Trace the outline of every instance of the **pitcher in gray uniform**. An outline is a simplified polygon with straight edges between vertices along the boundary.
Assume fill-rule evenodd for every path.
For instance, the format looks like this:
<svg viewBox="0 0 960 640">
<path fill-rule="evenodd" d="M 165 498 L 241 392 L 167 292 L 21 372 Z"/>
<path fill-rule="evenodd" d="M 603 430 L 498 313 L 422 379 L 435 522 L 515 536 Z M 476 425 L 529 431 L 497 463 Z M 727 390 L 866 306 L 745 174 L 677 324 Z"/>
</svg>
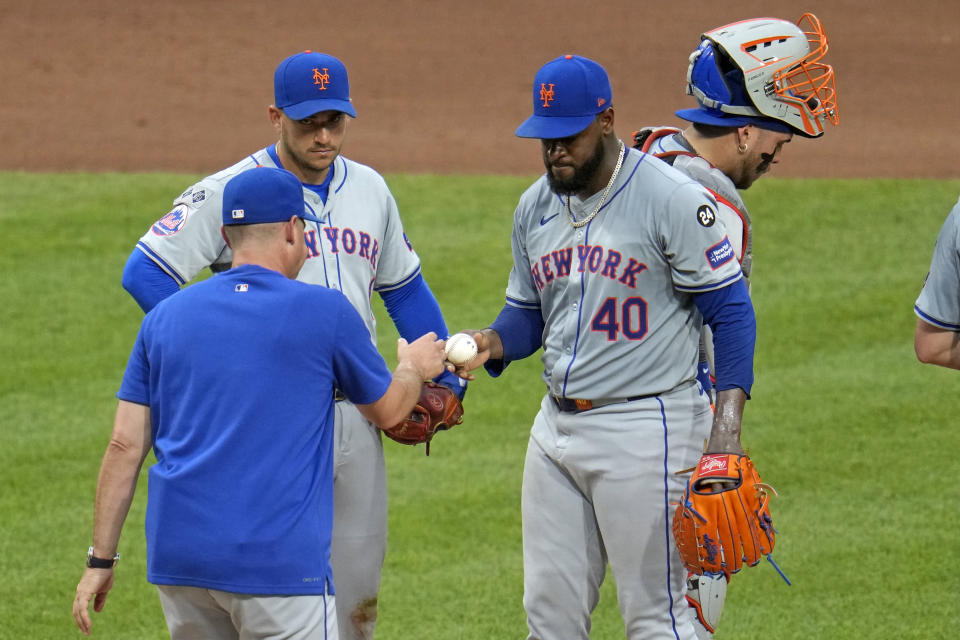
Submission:
<svg viewBox="0 0 960 640">
<path fill-rule="evenodd" d="M 220 210 L 224 186 L 233 176 L 258 166 L 286 168 L 300 179 L 308 212 L 321 222 L 308 222 L 304 234 L 308 255 L 297 280 L 339 290 L 359 313 L 376 344 L 376 328 L 371 296 L 379 293 L 401 337 L 411 341 L 431 331 L 444 338 L 448 331 L 436 300 L 421 274 L 420 261 L 404 231 L 396 202 L 383 178 L 375 171 L 340 154 L 349 119 L 356 116 L 346 68 L 339 58 L 307 50 L 284 59 L 274 73 L 274 103 L 267 110 L 278 141 L 254 152 L 232 166 L 201 180 L 174 199 L 173 208 L 145 232 L 130 256 L 123 275 L 123 285 L 146 312 L 208 267 L 215 272 L 229 267 L 233 255 L 220 234 Z M 377 615 L 377 600 L 387 535 L 387 489 L 383 447 L 379 430 L 363 417 L 355 405 L 338 394 L 335 409 L 334 523 L 331 553 L 340 636 L 344 640 L 372 639 Z M 462 380 L 447 372 L 440 380 L 463 395 Z"/>
<path fill-rule="evenodd" d="M 719 220 L 725 227 L 748 284 L 752 269 L 753 234 L 750 215 L 738 191 L 749 187 L 781 160 L 783 147 L 796 135 L 808 138 L 821 137 L 826 123 L 839 123 L 833 67 L 820 61 L 827 52 L 828 39 L 818 18 L 808 12 L 796 23 L 774 18 L 759 18 L 739 21 L 705 32 L 691 56 L 686 76 L 687 94 L 695 97 L 698 106 L 677 111 L 676 115 L 692 123 L 683 130 L 671 127 L 645 127 L 634 133 L 634 147 L 665 161 L 704 185 L 717 199 Z M 728 579 L 724 576 L 697 576 L 690 574 L 687 598 L 698 614 L 698 638 L 709 639 L 722 613 Z M 701 344 L 700 382 L 707 388 L 712 387 L 712 341 L 709 328 L 704 326 Z"/>
<path fill-rule="evenodd" d="M 960 202 L 958 202 L 947 217 L 939 233 L 928 275 L 915 305 L 915 312 L 918 317 L 915 335 L 915 348 L 918 359 L 922 362 L 960 370 Z"/>
<path fill-rule="evenodd" d="M 671 517 L 686 480 L 675 473 L 693 466 L 704 451 L 741 452 L 740 421 L 752 382 L 755 317 L 739 263 L 717 215 L 717 200 L 695 181 L 653 157 L 625 147 L 615 133 L 611 86 L 603 66 L 581 56 L 565 55 L 549 62 L 536 73 L 533 85 L 533 115 L 517 128 L 517 136 L 540 139 L 546 173 L 524 193 L 515 212 L 512 238 L 513 266 L 507 282 L 506 303 L 491 327 L 474 332 L 479 354 L 458 371 L 469 380 L 480 365 L 495 377 L 509 364 L 541 349 L 546 392 L 531 430 L 524 470 L 522 496 L 525 605 L 530 638 L 548 640 L 586 639 L 608 561 L 616 578 L 619 603 L 628 638 L 694 638 L 693 616 L 684 599 L 686 574 L 671 537 Z M 700 328 L 704 320 L 714 328 L 717 368 L 717 412 L 711 414 L 709 398 L 696 379 Z"/>
</svg>

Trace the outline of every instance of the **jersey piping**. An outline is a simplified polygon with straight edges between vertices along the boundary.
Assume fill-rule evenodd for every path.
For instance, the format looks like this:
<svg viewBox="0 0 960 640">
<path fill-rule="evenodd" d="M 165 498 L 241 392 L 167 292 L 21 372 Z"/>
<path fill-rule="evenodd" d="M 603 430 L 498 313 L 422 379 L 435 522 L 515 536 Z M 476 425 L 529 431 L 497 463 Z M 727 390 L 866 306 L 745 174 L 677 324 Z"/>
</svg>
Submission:
<svg viewBox="0 0 960 640">
<path fill-rule="evenodd" d="M 585 286 L 586 272 L 580 273 L 580 299 L 577 311 L 577 330 L 574 342 L 573 352 L 564 374 L 564 378 L 562 387 L 564 396 L 566 396 L 566 391 L 571 371 L 578 356 L 578 349 L 583 326 L 582 326 L 584 303 L 586 293 Z M 638 160 L 628 176 L 624 179 L 623 183 L 603 206 L 599 208 L 597 214 L 611 204 L 630 182 L 646 156 L 641 154 Z M 593 220 L 586 224 L 584 239 L 584 243 L 589 245 L 589 238 L 590 230 Z"/>
<path fill-rule="evenodd" d="M 924 312 L 917 306 L 915 304 L 914 309 L 916 314 L 928 323 L 941 328 L 953 331 L 960 331 L 960 325 L 956 325 L 938 320 Z"/>
<path fill-rule="evenodd" d="M 136 247 L 159 266 L 161 269 L 175 280 L 179 286 L 185 285 L 186 281 L 182 276 L 157 254 L 141 241 L 138 241 Z"/>
</svg>

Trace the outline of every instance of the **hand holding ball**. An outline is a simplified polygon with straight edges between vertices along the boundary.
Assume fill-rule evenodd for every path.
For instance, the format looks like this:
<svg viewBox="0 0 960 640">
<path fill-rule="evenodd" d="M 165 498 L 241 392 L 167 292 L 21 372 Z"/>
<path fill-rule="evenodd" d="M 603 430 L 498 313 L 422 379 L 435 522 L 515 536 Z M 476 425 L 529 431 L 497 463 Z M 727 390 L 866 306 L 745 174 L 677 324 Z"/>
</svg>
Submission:
<svg viewBox="0 0 960 640">
<path fill-rule="evenodd" d="M 473 337 L 465 333 L 458 333 L 453 335 L 446 341 L 445 348 L 445 356 L 448 361 L 456 366 L 460 366 L 465 364 L 474 358 L 478 352 L 478 347 Z"/>
</svg>

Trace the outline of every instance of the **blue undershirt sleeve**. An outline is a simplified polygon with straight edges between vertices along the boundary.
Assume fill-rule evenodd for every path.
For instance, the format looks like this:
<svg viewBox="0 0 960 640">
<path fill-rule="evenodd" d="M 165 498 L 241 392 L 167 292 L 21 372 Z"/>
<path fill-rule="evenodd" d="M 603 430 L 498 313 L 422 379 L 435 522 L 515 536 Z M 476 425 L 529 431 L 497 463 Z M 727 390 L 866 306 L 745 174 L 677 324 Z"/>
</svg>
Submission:
<svg viewBox="0 0 960 640">
<path fill-rule="evenodd" d="M 740 387 L 749 397 L 753 381 L 753 367 L 756 336 L 756 320 L 751 300 L 744 280 L 740 279 L 726 287 L 694 295 L 694 302 L 713 333 L 715 370 L 715 388 L 719 391 Z"/>
<path fill-rule="evenodd" d="M 380 292 L 387 311 L 402 338 L 411 342 L 431 331 L 435 332 L 442 340 L 448 337 L 448 329 L 437 301 L 422 275 L 418 274 L 416 278 L 396 289 Z M 466 389 L 467 382 L 453 373 L 445 372 L 433 380 L 452 389 L 462 401 Z"/>
<path fill-rule="evenodd" d="M 544 323 L 540 309 L 522 309 L 506 303 L 490 328 L 497 332 L 503 346 L 504 356 L 502 360 L 488 360 L 484 367 L 493 378 L 499 376 L 511 361 L 523 359 L 535 353 L 542 345 Z"/>
<path fill-rule="evenodd" d="M 135 248 L 129 257 L 125 265 L 121 282 L 124 289 L 129 292 L 144 312 L 148 312 L 161 301 L 179 291 L 180 287 L 176 280 L 140 250 Z"/>
</svg>

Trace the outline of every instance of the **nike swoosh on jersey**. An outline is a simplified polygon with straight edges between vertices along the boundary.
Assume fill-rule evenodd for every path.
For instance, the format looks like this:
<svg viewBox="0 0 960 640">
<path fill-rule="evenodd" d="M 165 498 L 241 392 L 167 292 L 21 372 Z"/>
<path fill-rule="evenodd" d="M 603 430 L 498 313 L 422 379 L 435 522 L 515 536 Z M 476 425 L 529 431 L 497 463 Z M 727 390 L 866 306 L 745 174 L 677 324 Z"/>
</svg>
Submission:
<svg viewBox="0 0 960 640">
<path fill-rule="evenodd" d="M 540 226 L 544 226 L 545 225 L 551 220 L 559 215 L 559 213 L 557 213 L 549 217 L 545 218 L 542 215 L 540 221 Z"/>
</svg>

